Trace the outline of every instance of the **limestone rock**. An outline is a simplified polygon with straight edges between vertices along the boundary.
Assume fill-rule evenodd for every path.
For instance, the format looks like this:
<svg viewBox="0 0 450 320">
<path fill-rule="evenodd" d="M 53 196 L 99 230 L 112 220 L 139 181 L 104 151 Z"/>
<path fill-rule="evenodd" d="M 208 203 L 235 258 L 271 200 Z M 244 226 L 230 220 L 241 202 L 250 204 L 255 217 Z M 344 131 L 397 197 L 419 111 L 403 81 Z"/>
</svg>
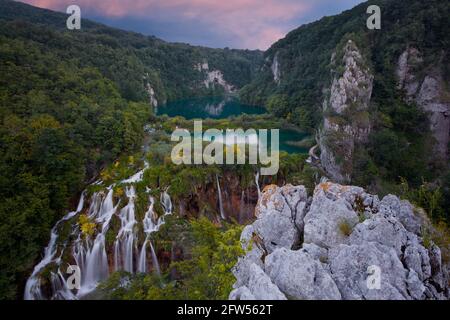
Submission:
<svg viewBox="0 0 450 320">
<path fill-rule="evenodd" d="M 358 215 L 354 212 L 350 203 L 343 197 L 338 197 L 334 198 L 332 193 L 327 195 L 327 191 L 320 186 L 316 188 L 312 204 L 309 211 L 306 215 L 304 221 L 304 243 L 313 243 L 321 247 L 328 248 L 347 241 L 347 236 L 342 231 L 342 225 L 346 225 L 352 229 L 359 221 Z"/>
<path fill-rule="evenodd" d="M 266 258 L 266 272 L 275 284 L 291 299 L 312 300 L 336 300 L 341 299 L 340 293 L 331 277 L 323 267 L 319 261 L 315 260 L 305 253 L 301 251 L 296 251 L 288 250 L 284 248 L 280 248 L 275 251 Z"/>
<path fill-rule="evenodd" d="M 277 286 L 273 284 L 271 280 L 268 276 L 260 267 L 253 263 L 249 266 L 249 276 L 246 284 L 236 289 L 230 293 L 230 298 L 242 300 L 247 300 L 253 298 L 259 300 L 287 300 L 283 293 L 279 290 Z"/>
<path fill-rule="evenodd" d="M 411 204 L 392 195 L 386 196 L 380 201 L 377 196 L 368 194 L 361 188 L 322 181 L 315 189 L 312 199 L 308 199 L 305 188 L 288 185 L 281 188 L 273 185 L 265 188 L 255 210 L 257 218 L 254 223 L 244 228 L 241 237 L 242 245 L 246 253 L 232 269 L 237 281 L 229 299 L 371 299 L 376 300 L 449 299 L 448 266 L 443 264 L 440 248 L 432 243 L 425 246 L 420 233 L 425 220 Z M 340 224 L 344 220 L 347 234 L 343 234 Z"/>
</svg>

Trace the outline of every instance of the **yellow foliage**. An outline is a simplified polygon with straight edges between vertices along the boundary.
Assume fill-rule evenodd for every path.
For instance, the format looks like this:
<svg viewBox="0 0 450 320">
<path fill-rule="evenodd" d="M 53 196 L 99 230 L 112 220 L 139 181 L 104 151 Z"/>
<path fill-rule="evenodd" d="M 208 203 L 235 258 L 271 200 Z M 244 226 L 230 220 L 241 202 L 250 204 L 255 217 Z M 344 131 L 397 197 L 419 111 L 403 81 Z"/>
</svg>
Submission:
<svg viewBox="0 0 450 320">
<path fill-rule="evenodd" d="M 115 196 L 120 198 L 121 197 L 123 196 L 124 192 L 123 188 L 119 187 L 117 187 L 114 191 Z"/>
<path fill-rule="evenodd" d="M 86 236 L 91 236 L 95 233 L 96 225 L 95 223 L 91 222 L 89 218 L 86 214 L 83 214 L 79 216 L 78 222 L 80 226 L 80 229 L 83 235 Z"/>
</svg>

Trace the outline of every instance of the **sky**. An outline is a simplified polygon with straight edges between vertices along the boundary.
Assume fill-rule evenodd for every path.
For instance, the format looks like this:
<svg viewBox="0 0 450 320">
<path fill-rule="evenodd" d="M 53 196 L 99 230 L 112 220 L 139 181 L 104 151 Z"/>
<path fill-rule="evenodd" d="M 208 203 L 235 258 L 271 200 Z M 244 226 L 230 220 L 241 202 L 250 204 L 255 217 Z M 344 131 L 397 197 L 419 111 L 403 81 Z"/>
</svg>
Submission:
<svg viewBox="0 0 450 320">
<path fill-rule="evenodd" d="M 81 17 L 91 19 L 108 25 L 149 35 L 153 35 L 164 40 L 174 42 L 181 42 L 217 48 L 257 49 L 266 50 L 271 44 L 284 37 L 287 33 L 303 24 L 315 21 L 324 16 L 334 15 L 351 8 L 364 1 L 360 0 L 96 0 L 20 0 L 32 5 L 57 11 L 65 12 L 68 5 L 77 4 L 81 10 Z"/>
</svg>

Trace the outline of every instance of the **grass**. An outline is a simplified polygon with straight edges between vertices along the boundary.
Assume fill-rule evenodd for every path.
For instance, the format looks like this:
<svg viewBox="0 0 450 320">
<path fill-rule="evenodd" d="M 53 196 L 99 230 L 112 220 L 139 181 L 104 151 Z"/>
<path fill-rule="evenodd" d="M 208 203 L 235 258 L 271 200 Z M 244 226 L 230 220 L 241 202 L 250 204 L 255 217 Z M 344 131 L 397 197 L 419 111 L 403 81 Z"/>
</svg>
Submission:
<svg viewBox="0 0 450 320">
<path fill-rule="evenodd" d="M 343 235 L 348 237 L 352 232 L 353 228 L 348 222 L 344 220 L 339 223 L 339 227 L 338 225 L 340 231 Z"/>
</svg>

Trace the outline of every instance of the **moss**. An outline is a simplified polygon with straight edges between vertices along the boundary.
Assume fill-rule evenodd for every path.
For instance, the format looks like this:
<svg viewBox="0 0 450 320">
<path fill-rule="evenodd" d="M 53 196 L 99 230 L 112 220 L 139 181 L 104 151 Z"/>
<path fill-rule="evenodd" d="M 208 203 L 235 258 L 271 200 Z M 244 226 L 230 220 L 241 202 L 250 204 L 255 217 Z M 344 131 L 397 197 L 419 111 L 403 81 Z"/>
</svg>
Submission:
<svg viewBox="0 0 450 320">
<path fill-rule="evenodd" d="M 348 237 L 352 232 L 353 230 L 353 228 L 349 222 L 344 220 L 345 221 L 341 221 L 338 226 L 339 228 L 339 230 L 343 235 Z"/>
</svg>

